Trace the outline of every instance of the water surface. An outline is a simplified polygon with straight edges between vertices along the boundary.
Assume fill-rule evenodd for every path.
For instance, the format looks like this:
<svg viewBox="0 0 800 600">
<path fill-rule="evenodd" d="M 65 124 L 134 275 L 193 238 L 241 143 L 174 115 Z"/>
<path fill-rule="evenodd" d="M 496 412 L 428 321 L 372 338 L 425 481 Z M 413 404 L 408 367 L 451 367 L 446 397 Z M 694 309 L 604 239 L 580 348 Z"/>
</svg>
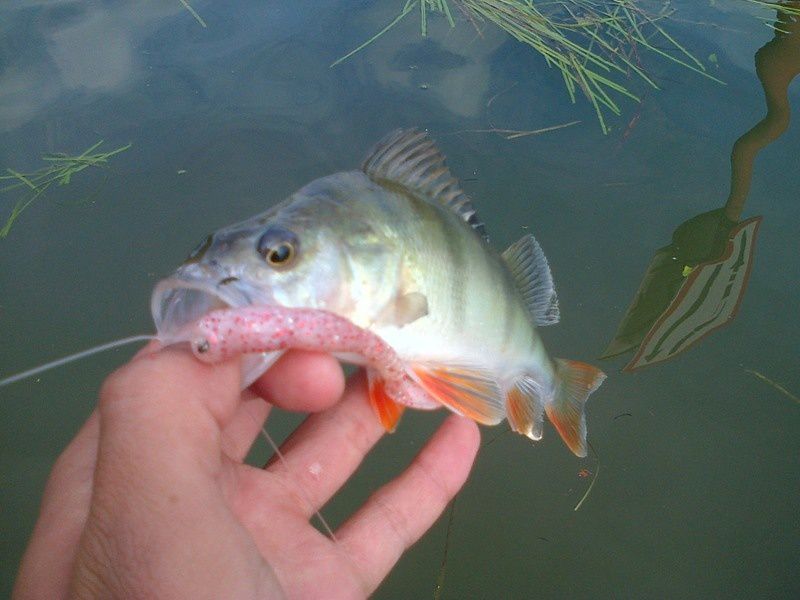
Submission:
<svg viewBox="0 0 800 600">
<path fill-rule="evenodd" d="M 152 330 L 148 304 L 153 283 L 170 272 L 209 231 L 263 210 L 315 177 L 356 166 L 367 148 L 391 128 L 414 125 L 429 129 L 478 207 L 494 242 L 500 249 L 532 231 L 549 258 L 559 292 L 563 322 L 541 332 L 552 354 L 602 365 L 610 377 L 589 403 L 588 426 L 595 455 L 580 461 L 569 453 L 548 425 L 543 442 L 532 445 L 519 436 L 503 435 L 481 451 L 474 472 L 456 502 L 442 598 L 751 597 L 794 598 L 800 596 L 798 504 L 800 405 L 748 371 L 756 371 L 800 394 L 800 255 L 798 251 L 800 139 L 797 122 L 759 152 L 738 220 L 762 216 L 747 285 L 735 319 L 671 359 L 631 373 L 622 371 L 634 352 L 600 362 L 658 250 L 668 247 L 680 224 L 727 204 L 733 143 L 764 116 L 766 107 L 753 56 L 774 34 L 749 12 L 682 2 L 670 29 L 726 86 L 644 54 L 645 64 L 662 89 L 642 91 L 642 104 L 628 102 L 603 136 L 587 101 L 569 105 L 560 76 L 531 52 L 491 29 L 478 38 L 463 21 L 454 33 L 434 19 L 429 40 L 420 40 L 417 21 L 409 21 L 334 70 L 327 66 L 390 20 L 398 2 L 193 3 L 209 26 L 204 30 L 177 2 L 99 3 L 15 1 L 0 9 L 0 166 L 28 172 L 40 167 L 42 152 L 79 152 L 102 139 L 108 149 L 133 143 L 107 170 L 84 174 L 29 207 L 0 246 L 0 376 L 109 339 Z M 35 519 L 41 492 L 52 462 L 93 408 L 99 383 L 134 350 L 113 352 L 0 390 L 0 528 L 2 534 L 0 594 L 8 591 Z M 395 435 L 383 439 L 360 472 L 324 512 L 333 523 L 340 522 L 370 493 L 404 466 L 439 423 L 442 414 L 408 414 Z M 432 597 L 443 557 L 447 518 L 408 553 L 375 596 L 381 598 Z M 516 140 L 470 131 L 490 128 L 537 129 L 577 121 L 578 125 Z M 602 473 L 580 511 L 573 511 L 599 466 Z M 279 417 L 269 426 L 280 435 L 297 419 Z M 18 197 L 4 193 L 0 198 L 3 221 Z M 800 83 L 788 87 L 789 102 L 799 105 Z M 503 429 L 484 429 L 486 443 Z"/>
</svg>

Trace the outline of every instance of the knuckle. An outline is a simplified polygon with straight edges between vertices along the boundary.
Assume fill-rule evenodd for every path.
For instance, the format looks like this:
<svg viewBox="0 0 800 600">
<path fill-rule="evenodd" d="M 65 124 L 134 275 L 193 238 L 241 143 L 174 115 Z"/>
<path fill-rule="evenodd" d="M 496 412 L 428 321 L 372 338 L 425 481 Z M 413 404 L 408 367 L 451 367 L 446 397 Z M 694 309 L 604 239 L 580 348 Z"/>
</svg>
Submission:
<svg viewBox="0 0 800 600">
<path fill-rule="evenodd" d="M 354 456 L 364 456 L 372 447 L 376 437 L 374 433 L 375 427 L 375 423 L 371 420 L 375 417 L 370 412 L 366 418 L 346 419 L 342 419 L 343 434 L 345 446 Z"/>
<path fill-rule="evenodd" d="M 444 506 L 450 501 L 457 491 L 447 484 L 448 479 L 442 471 L 423 457 L 418 456 L 412 464 L 412 468 L 416 470 L 420 477 L 427 483 L 427 487 L 434 503 L 438 503 Z"/>
<path fill-rule="evenodd" d="M 392 502 L 386 498 L 386 493 L 380 490 L 373 495 L 372 500 L 385 521 L 389 525 L 389 529 L 399 542 L 399 546 L 403 549 L 408 549 L 415 541 L 410 523 L 410 518 Z"/>
</svg>

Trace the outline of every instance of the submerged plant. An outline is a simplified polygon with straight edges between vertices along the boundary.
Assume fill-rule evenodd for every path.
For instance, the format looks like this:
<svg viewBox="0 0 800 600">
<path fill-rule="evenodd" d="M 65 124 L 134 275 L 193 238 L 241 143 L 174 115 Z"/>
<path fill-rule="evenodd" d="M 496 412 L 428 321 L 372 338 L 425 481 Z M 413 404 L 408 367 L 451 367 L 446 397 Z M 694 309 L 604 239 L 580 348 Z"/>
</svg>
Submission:
<svg viewBox="0 0 800 600">
<path fill-rule="evenodd" d="M 437 13 L 444 16 L 451 27 L 455 27 L 454 9 L 460 11 L 479 32 L 486 23 L 491 23 L 542 55 L 549 66 L 557 68 L 561 73 L 571 101 L 575 102 L 578 90 L 591 102 L 603 131 L 607 133 L 606 112 L 620 115 L 619 98 L 626 97 L 638 101 L 638 97 L 618 80 L 633 75 L 654 88 L 658 87 L 642 68 L 639 51 L 643 49 L 672 61 L 712 79 L 701 62 L 663 28 L 662 24 L 673 12 L 668 2 L 655 3 L 658 9 L 645 10 L 643 0 L 405 0 L 399 15 L 378 33 L 331 65 L 335 66 L 369 45 L 409 15 L 419 14 L 421 36 L 427 36 L 429 15 Z"/>
<path fill-rule="evenodd" d="M 106 165 L 109 158 L 130 148 L 131 143 L 108 152 L 94 152 L 103 144 L 102 139 L 77 156 L 72 156 L 62 153 L 45 154 L 41 158 L 49 164 L 37 170 L 29 173 L 22 173 L 9 168 L 5 169 L 7 174 L 0 175 L 0 184 L 7 183 L 4 187 L 0 188 L 0 192 L 6 192 L 22 188 L 27 190 L 27 195 L 16 203 L 0 232 L 0 238 L 5 238 L 10 231 L 12 226 L 23 211 L 46 192 L 54 184 L 65 185 L 70 183 L 72 176 L 89 167 L 98 167 Z"/>
</svg>

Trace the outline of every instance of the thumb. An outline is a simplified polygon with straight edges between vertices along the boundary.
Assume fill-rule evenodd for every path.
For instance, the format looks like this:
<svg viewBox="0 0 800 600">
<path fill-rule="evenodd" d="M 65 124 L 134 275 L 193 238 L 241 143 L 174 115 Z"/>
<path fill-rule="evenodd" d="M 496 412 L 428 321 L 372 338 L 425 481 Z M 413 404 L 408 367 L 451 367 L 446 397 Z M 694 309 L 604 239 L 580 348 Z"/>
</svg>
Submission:
<svg viewBox="0 0 800 600">
<path fill-rule="evenodd" d="M 164 349 L 143 353 L 111 375 L 101 388 L 99 404 L 100 422 L 100 454 L 128 470 L 143 460 L 172 463 L 193 456 L 204 455 L 210 458 L 218 458 L 219 434 L 233 416 L 240 402 L 240 373 L 238 360 L 209 365 L 198 361 L 184 350 L 169 347 Z"/>
<path fill-rule="evenodd" d="M 99 402 L 100 431 L 90 512 L 77 555 L 73 592 L 79 595 L 100 589 L 119 591 L 137 585 L 147 589 L 158 589 L 157 584 L 167 582 L 171 572 L 180 572 L 190 579 L 207 566 L 198 549 L 208 546 L 206 537 L 231 538 L 232 529 L 220 480 L 229 472 L 222 463 L 221 430 L 233 414 L 240 400 L 238 361 L 213 365 L 201 364 L 187 352 L 167 349 L 139 356 L 110 376 L 103 385 Z M 214 527 L 221 527 L 223 532 L 214 532 Z"/>
<path fill-rule="evenodd" d="M 238 361 L 209 365 L 201 363 L 186 352 L 171 347 L 138 356 L 107 379 L 101 390 L 99 403 L 100 429 L 97 464 L 95 468 L 93 502 L 107 509 L 128 505 L 132 511 L 156 509 L 165 499 L 188 493 L 198 494 L 218 477 L 221 469 L 221 431 L 232 417 L 241 400 L 239 389 L 240 377 Z"/>
</svg>

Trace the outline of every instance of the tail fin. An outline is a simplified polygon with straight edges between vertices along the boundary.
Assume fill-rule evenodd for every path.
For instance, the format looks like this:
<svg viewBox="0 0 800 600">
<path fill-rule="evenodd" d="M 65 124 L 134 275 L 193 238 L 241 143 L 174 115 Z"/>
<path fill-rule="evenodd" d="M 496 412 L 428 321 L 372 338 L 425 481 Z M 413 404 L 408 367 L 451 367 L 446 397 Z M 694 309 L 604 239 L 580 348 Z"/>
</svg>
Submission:
<svg viewBox="0 0 800 600">
<path fill-rule="evenodd" d="M 598 388 L 607 376 L 598 369 L 590 365 L 576 361 L 556 359 L 556 390 L 553 400 L 544 406 L 548 417 L 555 427 L 570 450 L 579 457 L 587 456 L 586 425 L 584 406 L 588 396 Z"/>
</svg>

